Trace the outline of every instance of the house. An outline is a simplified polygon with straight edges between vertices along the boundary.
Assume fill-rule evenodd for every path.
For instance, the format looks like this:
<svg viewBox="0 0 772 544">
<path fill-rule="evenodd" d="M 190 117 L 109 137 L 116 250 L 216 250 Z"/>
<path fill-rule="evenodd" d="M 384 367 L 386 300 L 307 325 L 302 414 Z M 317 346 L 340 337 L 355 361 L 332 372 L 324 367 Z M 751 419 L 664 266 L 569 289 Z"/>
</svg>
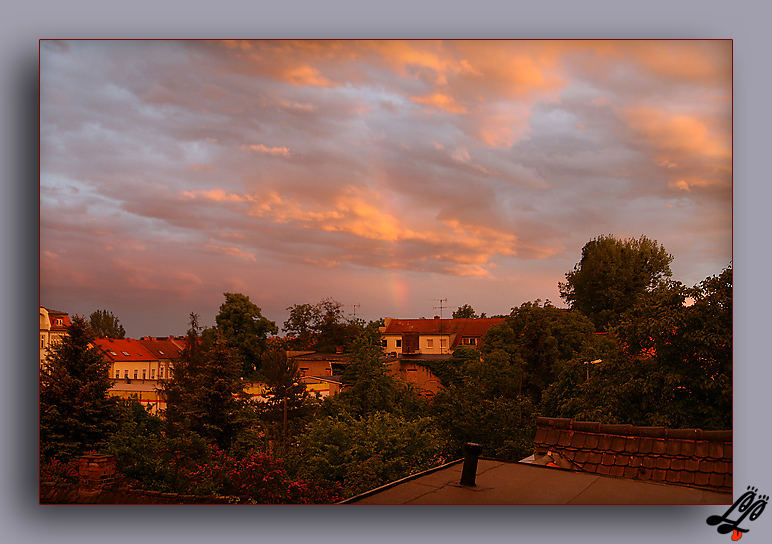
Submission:
<svg viewBox="0 0 772 544">
<path fill-rule="evenodd" d="M 170 375 L 172 364 L 170 359 L 159 360 L 159 350 L 165 356 L 170 348 L 166 343 L 154 345 L 153 350 L 147 348 L 141 341 L 129 338 L 123 339 L 98 338 L 93 341 L 95 346 L 100 349 L 104 357 L 110 363 L 108 373 L 114 383 L 108 393 L 119 398 L 128 398 L 135 397 L 153 413 L 165 409 L 165 404 L 158 391 L 161 380 L 167 379 Z"/>
<path fill-rule="evenodd" d="M 436 316 L 432 319 L 401 319 L 385 318 L 385 327 L 381 327 L 382 346 L 385 353 L 395 353 L 401 356 L 428 355 L 450 355 L 459 345 L 475 347 L 479 347 L 485 334 L 493 326 L 504 322 L 504 318 L 464 319 L 444 319 Z"/>
<path fill-rule="evenodd" d="M 41 367 L 48 353 L 48 349 L 59 343 L 63 336 L 67 335 L 67 328 L 72 324 L 68 313 L 46 308 L 40 305 L 40 346 L 39 350 L 40 354 L 39 358 Z"/>
</svg>

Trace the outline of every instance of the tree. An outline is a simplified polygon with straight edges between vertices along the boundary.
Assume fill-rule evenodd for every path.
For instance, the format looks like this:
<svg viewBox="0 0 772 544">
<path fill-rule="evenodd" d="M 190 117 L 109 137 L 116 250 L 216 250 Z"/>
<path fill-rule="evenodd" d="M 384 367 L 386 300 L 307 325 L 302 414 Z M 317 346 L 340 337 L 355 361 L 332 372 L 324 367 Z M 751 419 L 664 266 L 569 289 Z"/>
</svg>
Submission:
<svg viewBox="0 0 772 544">
<path fill-rule="evenodd" d="M 301 415 L 308 406 L 311 398 L 305 386 L 302 382 L 300 373 L 297 363 L 294 358 L 288 358 L 285 350 L 267 351 L 263 359 L 263 372 L 269 387 L 267 409 L 274 419 L 280 419 L 280 415 L 286 409 L 289 418 Z"/>
<path fill-rule="evenodd" d="M 108 435 L 114 429 L 115 400 L 107 395 L 112 383 L 108 375 L 109 362 L 105 360 L 98 349 L 92 345 L 93 337 L 85 318 L 75 315 L 61 342 L 50 350 L 40 371 L 40 452 L 44 459 L 55 457 L 65 460 L 76 456 L 90 449 L 97 449 L 104 445 Z"/>
<path fill-rule="evenodd" d="M 118 318 L 113 315 L 113 313 L 103 309 L 93 312 L 90 316 L 90 326 L 94 335 L 99 338 L 116 338 L 121 339 L 125 337 L 125 331 Z"/>
<path fill-rule="evenodd" d="M 227 448 L 245 422 L 243 418 L 244 395 L 240 361 L 234 350 L 227 343 L 218 330 L 211 332 L 206 342 L 202 342 L 199 334 L 198 315 L 190 314 L 190 325 L 184 350 L 175 366 L 173 376 L 161 386 L 167 403 L 167 422 L 171 434 L 178 434 L 187 430 L 194 431 L 203 437 L 216 442 L 221 448 Z"/>
<path fill-rule="evenodd" d="M 283 329 L 287 334 L 295 337 L 293 344 L 296 349 L 312 349 L 322 352 L 334 352 L 338 347 L 346 349 L 361 332 L 365 325 L 362 319 L 345 319 L 343 309 L 343 304 L 331 298 L 326 298 L 315 304 L 298 304 L 288 307 L 289 316 L 283 325 Z"/>
<path fill-rule="evenodd" d="M 325 417 L 314 420 L 300 439 L 302 458 L 300 462 L 301 476 L 320 479 L 327 482 L 342 483 L 346 495 L 351 496 L 437 465 L 445 461 L 444 453 L 446 438 L 431 417 L 408 419 L 400 415 L 386 412 L 376 412 L 357 418 L 345 413 L 338 417 Z"/>
<path fill-rule="evenodd" d="M 518 394 L 521 388 L 522 365 L 512 361 L 509 354 L 501 350 L 494 350 L 486 355 L 482 361 L 479 357 L 468 359 L 460 371 L 461 377 L 439 392 L 433 401 L 433 412 L 442 428 L 451 439 L 449 447 L 455 457 L 460 455 L 463 443 L 471 441 L 482 443 L 486 455 L 509 460 L 519 460 L 532 452 L 535 415 L 534 403 L 527 396 Z"/>
<path fill-rule="evenodd" d="M 459 306 L 456 311 L 453 312 L 452 316 L 454 319 L 461 318 L 477 318 L 479 317 L 476 313 L 472 306 L 468 304 L 464 304 L 463 306 Z"/>
<path fill-rule="evenodd" d="M 596 420 L 606 423 L 628 423 L 638 425 L 658 425 L 676 428 L 731 429 L 732 389 L 732 271 L 730 267 L 717 276 L 708 278 L 692 289 L 674 282 L 646 293 L 620 317 L 620 323 L 607 338 L 615 340 L 613 346 L 605 345 L 605 353 L 596 356 L 603 361 L 588 370 L 584 359 L 578 358 L 564 363 L 557 373 L 557 378 L 544 394 L 543 409 L 546 416 Z M 693 298 L 693 305 L 685 304 L 688 297 Z"/>
<path fill-rule="evenodd" d="M 269 334 L 278 334 L 278 329 L 274 322 L 269 320 L 262 315 L 260 308 L 250 301 L 248 296 L 238 293 L 224 293 L 225 301 L 220 307 L 216 318 L 216 327 L 226 345 L 235 350 L 241 362 L 242 368 L 241 372 L 243 377 L 249 377 L 256 373 L 260 367 L 261 357 L 266 348 L 266 339 Z"/>
<path fill-rule="evenodd" d="M 574 309 L 583 313 L 593 321 L 597 330 L 604 330 L 617 323 L 621 314 L 633 306 L 646 293 L 666 283 L 671 276 L 670 264 L 673 258 L 662 245 L 643 236 L 637 239 L 618 239 L 610 235 L 597 237 L 583 246 L 581 260 L 565 276 L 567 281 L 559 283 L 560 296 Z"/>
<path fill-rule="evenodd" d="M 543 304 L 539 300 L 525 303 L 514 309 L 505 322 L 491 328 L 483 340 L 481 348 L 484 358 L 496 351 L 507 353 L 510 364 L 523 368 L 522 383 L 522 392 L 530 396 L 533 401 L 538 403 L 543 390 L 554 380 L 556 365 L 561 361 L 569 360 L 578 355 L 587 353 L 594 339 L 594 328 L 592 322 L 580 313 L 557 308 L 547 301 Z"/>
</svg>

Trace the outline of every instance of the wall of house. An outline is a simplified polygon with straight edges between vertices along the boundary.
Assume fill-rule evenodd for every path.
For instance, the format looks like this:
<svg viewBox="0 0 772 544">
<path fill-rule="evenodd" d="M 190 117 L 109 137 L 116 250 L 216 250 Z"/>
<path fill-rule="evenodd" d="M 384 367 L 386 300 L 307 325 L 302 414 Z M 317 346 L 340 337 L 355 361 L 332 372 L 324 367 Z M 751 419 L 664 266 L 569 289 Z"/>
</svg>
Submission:
<svg viewBox="0 0 772 544">
<path fill-rule="evenodd" d="M 403 360 L 399 360 L 387 364 L 388 369 L 390 374 L 401 379 L 410 384 L 416 387 L 420 395 L 427 397 L 431 397 L 437 394 L 442 387 L 440 380 L 428 369 L 416 363 Z"/>
<path fill-rule="evenodd" d="M 422 354 L 446 354 L 450 352 L 449 347 L 451 343 L 449 335 L 421 335 L 419 339 L 419 348 Z"/>
</svg>

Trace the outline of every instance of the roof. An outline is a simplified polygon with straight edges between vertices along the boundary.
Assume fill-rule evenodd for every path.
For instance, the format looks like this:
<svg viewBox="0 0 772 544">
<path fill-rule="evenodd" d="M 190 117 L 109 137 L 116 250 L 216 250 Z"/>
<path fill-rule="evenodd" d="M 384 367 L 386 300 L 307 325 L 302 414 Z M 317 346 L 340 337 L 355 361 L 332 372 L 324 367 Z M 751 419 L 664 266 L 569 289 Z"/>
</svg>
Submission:
<svg viewBox="0 0 772 544">
<path fill-rule="evenodd" d="M 154 361 L 158 359 L 154 354 L 142 345 L 138 340 L 132 339 L 122 339 L 98 338 L 94 340 L 94 344 L 102 350 L 107 358 L 112 362 L 129 361 Z"/>
<path fill-rule="evenodd" d="M 312 352 L 307 354 L 293 357 L 298 363 L 305 361 L 324 361 L 332 363 L 351 363 L 355 361 L 355 355 L 350 353 L 337 354 L 333 353 L 322 353 Z M 387 362 L 396 360 L 396 357 L 385 355 L 381 355 L 381 362 Z"/>
<path fill-rule="evenodd" d="M 504 322 L 505 318 L 463 319 L 443 319 L 435 318 L 433 319 L 389 319 L 385 327 L 383 334 L 399 334 L 415 332 L 422 334 L 456 334 L 460 336 L 471 336 L 480 337 L 485 335 L 491 326 Z"/>
<path fill-rule="evenodd" d="M 475 488 L 459 485 L 462 466 L 461 460 L 400 480 L 343 501 L 348 504 L 571 504 L 732 504 L 731 493 L 719 493 L 708 490 L 612 477 L 525 464 L 492 460 L 481 458 L 478 462 Z"/>
<path fill-rule="evenodd" d="M 40 308 L 44 309 L 48 313 L 51 329 L 52 330 L 64 330 L 72 324 L 68 313 L 47 308 L 40 305 Z M 62 319 L 62 324 L 60 325 L 56 323 L 56 319 Z"/>
<path fill-rule="evenodd" d="M 547 454 L 553 464 L 565 463 L 573 469 L 596 474 L 704 488 L 723 493 L 732 493 L 732 432 L 728 430 L 710 431 L 695 429 L 667 429 L 663 427 L 639 427 L 631 425 L 608 425 L 595 422 L 581 422 L 568 419 L 539 417 L 536 421 L 537 430 L 534 442 L 536 459 Z"/>
<path fill-rule="evenodd" d="M 139 343 L 149 351 L 157 358 L 164 359 L 179 359 L 184 345 L 185 337 L 178 339 L 171 337 L 143 337 L 139 339 Z"/>
</svg>

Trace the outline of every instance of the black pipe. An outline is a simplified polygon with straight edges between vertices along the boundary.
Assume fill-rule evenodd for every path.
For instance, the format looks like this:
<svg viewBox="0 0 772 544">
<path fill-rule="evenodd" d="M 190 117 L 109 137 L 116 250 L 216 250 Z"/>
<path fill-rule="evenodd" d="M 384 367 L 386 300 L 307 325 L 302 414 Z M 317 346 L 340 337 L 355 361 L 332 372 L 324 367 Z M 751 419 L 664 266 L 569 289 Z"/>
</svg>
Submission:
<svg viewBox="0 0 772 544">
<path fill-rule="evenodd" d="M 463 448 L 464 454 L 464 460 L 460 484 L 464 486 L 476 486 L 476 475 L 478 459 L 482 450 L 482 445 L 475 443 L 466 443 Z"/>
</svg>

